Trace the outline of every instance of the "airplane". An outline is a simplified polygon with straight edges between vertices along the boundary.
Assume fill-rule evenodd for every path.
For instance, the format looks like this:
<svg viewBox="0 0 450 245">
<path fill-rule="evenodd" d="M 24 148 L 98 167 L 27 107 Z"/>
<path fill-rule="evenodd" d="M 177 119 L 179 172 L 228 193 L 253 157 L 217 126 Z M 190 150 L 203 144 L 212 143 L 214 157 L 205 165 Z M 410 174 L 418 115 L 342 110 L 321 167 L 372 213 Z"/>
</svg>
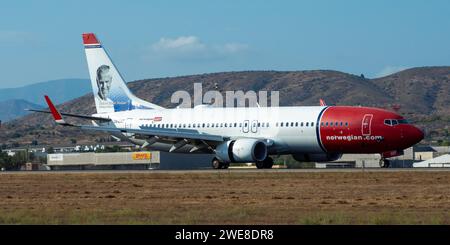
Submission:
<svg viewBox="0 0 450 245">
<path fill-rule="evenodd" d="M 328 106 L 322 99 L 319 106 L 251 107 L 228 107 L 222 108 L 203 105 L 192 108 L 165 108 L 138 98 L 130 91 L 121 75 L 98 39 L 92 32 L 82 34 L 97 113 L 90 115 L 82 115 L 59 112 L 48 96 L 44 96 L 50 110 L 30 110 L 36 112 L 51 113 L 56 123 L 63 126 L 76 127 L 81 129 L 107 132 L 118 139 L 131 142 L 145 149 L 191 154 L 204 153 L 213 154 L 212 167 L 216 169 L 227 169 L 231 163 L 255 163 L 258 169 L 272 168 L 274 155 L 292 155 L 295 160 L 305 162 L 325 162 L 338 160 L 344 153 L 377 153 L 381 154 L 380 167 L 390 167 L 388 158 L 403 155 L 403 150 L 421 141 L 424 137 L 424 133 L 401 116 L 393 112 L 378 108 L 356 106 Z M 72 117 L 91 120 L 93 125 L 80 125 L 66 122 L 64 117 Z"/>
</svg>

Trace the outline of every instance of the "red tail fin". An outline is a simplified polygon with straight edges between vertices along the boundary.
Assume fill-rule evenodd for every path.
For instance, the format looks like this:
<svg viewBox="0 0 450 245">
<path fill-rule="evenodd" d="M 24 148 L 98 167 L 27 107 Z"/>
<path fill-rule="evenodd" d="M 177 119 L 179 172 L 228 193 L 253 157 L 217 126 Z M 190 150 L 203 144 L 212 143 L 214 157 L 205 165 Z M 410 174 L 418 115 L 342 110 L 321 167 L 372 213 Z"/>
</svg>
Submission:
<svg viewBox="0 0 450 245">
<path fill-rule="evenodd" d="M 83 40 L 83 44 L 86 45 L 91 45 L 100 44 L 100 43 L 96 37 L 94 33 L 84 33 L 83 35 L 82 33 Z"/>
</svg>

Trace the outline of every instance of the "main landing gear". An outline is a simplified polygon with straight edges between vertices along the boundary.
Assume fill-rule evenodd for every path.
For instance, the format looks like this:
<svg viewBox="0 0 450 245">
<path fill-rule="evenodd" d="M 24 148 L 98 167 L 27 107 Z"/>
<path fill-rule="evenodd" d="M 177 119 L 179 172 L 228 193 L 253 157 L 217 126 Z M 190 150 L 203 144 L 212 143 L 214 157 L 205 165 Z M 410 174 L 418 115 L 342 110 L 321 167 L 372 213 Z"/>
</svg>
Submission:
<svg viewBox="0 0 450 245">
<path fill-rule="evenodd" d="M 272 167 L 274 162 L 272 158 L 270 157 L 265 157 L 267 158 L 262 161 L 257 161 L 256 163 L 256 167 L 259 169 L 271 169 Z"/>
<path fill-rule="evenodd" d="M 382 158 L 381 158 L 379 162 L 380 167 L 383 168 L 389 168 L 390 164 L 390 161 L 386 159 Z"/>
<path fill-rule="evenodd" d="M 212 161 L 212 167 L 215 169 L 228 169 L 229 165 L 229 163 L 225 163 L 220 161 L 216 158 L 215 157 Z"/>
<path fill-rule="evenodd" d="M 268 169 L 272 168 L 274 162 L 272 158 L 270 157 L 266 157 L 266 159 L 262 161 L 257 161 L 256 163 L 256 167 L 259 169 Z M 229 167 L 229 163 L 227 163 L 223 162 L 216 158 L 215 157 L 212 161 L 212 165 L 213 169 L 228 169 Z"/>
</svg>

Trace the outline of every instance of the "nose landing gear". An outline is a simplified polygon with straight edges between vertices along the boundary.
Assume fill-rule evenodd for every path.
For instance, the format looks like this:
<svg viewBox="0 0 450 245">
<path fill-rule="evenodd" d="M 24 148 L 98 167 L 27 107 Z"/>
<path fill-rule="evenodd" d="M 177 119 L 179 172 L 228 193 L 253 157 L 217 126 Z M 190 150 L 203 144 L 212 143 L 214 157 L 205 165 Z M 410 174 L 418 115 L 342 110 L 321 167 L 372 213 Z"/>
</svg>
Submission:
<svg viewBox="0 0 450 245">
<path fill-rule="evenodd" d="M 389 168 L 390 164 L 390 161 L 384 158 L 381 158 L 379 162 L 380 167 L 383 168 Z"/>
</svg>

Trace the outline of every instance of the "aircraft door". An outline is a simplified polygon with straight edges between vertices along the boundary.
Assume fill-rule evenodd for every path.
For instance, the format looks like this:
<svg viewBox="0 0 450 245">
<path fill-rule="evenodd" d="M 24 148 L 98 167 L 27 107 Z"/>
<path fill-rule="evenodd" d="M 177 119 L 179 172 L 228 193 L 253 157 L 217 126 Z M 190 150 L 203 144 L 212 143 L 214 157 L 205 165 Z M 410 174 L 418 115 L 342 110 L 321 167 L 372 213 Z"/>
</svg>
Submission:
<svg viewBox="0 0 450 245">
<path fill-rule="evenodd" d="M 371 134 L 371 123 L 373 116 L 373 114 L 365 114 L 362 121 L 362 135 L 365 136 L 370 136 Z"/>
<path fill-rule="evenodd" d="M 132 118 L 127 118 L 124 123 L 124 127 L 127 128 L 132 128 Z"/>
<path fill-rule="evenodd" d="M 258 122 L 257 120 L 253 120 L 251 126 L 251 132 L 253 133 L 257 133 L 258 129 Z"/>
<path fill-rule="evenodd" d="M 245 133 L 248 133 L 249 131 L 249 120 L 245 120 L 243 123 L 242 127 L 242 131 Z"/>
</svg>

